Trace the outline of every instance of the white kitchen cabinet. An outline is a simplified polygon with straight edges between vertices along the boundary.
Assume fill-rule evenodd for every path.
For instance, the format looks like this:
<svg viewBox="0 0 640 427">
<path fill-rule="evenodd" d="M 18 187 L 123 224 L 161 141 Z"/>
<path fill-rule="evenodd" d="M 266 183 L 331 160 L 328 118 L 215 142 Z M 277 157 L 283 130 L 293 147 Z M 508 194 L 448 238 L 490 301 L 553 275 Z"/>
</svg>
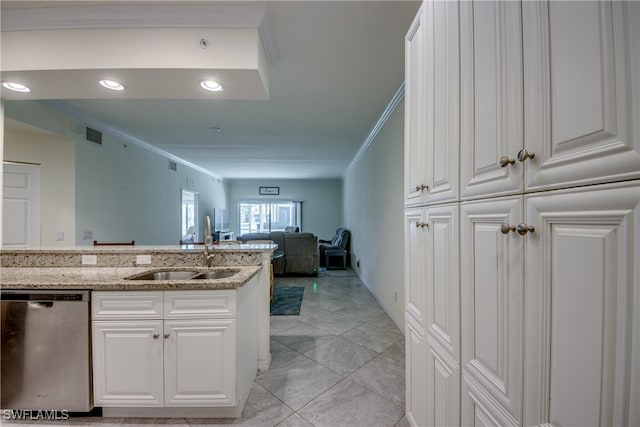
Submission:
<svg viewBox="0 0 640 427">
<path fill-rule="evenodd" d="M 164 386 L 165 406 L 233 406 L 236 402 L 235 384 L 236 362 L 235 354 L 236 326 L 234 319 L 201 319 L 197 320 L 165 320 L 164 331 L 166 338 L 164 342 Z"/>
<path fill-rule="evenodd" d="M 499 1 L 467 1 L 460 4 L 461 123 L 460 164 L 461 198 L 465 200 L 487 196 L 513 194 L 523 191 L 523 165 L 516 159 L 516 155 L 523 146 L 523 98 L 521 6 L 519 2 Z"/>
<path fill-rule="evenodd" d="M 524 148 L 536 156 L 525 162 L 526 190 L 531 191 L 640 178 L 640 68 L 640 3 L 630 1 L 577 1 L 528 2 L 523 2 L 524 91 Z"/>
<path fill-rule="evenodd" d="M 519 425 L 521 415 L 523 362 L 522 358 L 524 293 L 523 252 L 525 238 L 509 230 L 504 235 L 502 230 L 503 224 L 512 225 L 524 222 L 522 196 L 511 196 L 500 198 L 462 203 L 460 228 L 461 276 L 462 383 L 461 418 L 463 425 Z"/>
<path fill-rule="evenodd" d="M 427 262 L 427 234 L 429 231 L 426 216 L 426 210 L 423 208 L 416 208 L 405 211 L 405 252 L 413 255 L 405 257 L 405 278 L 406 282 L 405 303 L 406 312 L 413 317 L 422 330 L 425 329 L 426 291 L 425 285 Z"/>
<path fill-rule="evenodd" d="M 425 58 L 425 79 L 424 84 L 425 100 L 423 117 L 425 117 L 423 133 L 426 153 L 426 163 L 420 165 L 426 176 L 426 188 L 423 192 L 426 205 L 454 201 L 458 200 L 459 184 L 460 114 L 460 63 L 459 40 L 459 3 L 455 1 L 435 1 L 424 3 L 425 35 L 426 47 L 423 51 Z"/>
<path fill-rule="evenodd" d="M 93 292 L 93 307 L 103 307 L 93 312 L 93 348 L 94 402 L 112 416 L 150 416 L 185 415 L 174 411 L 180 408 L 226 409 L 218 415 L 226 417 L 239 416 L 257 371 L 257 330 L 255 278 L 249 283 L 235 290 L 142 291 Z M 158 412 L 116 412 L 126 408 L 139 409 L 155 407 Z M 216 416 L 219 414 L 208 412 L 202 416 Z"/>
<path fill-rule="evenodd" d="M 459 204 L 436 205 L 428 208 L 427 222 L 429 229 L 427 234 L 426 281 L 426 327 L 427 361 L 426 371 L 427 385 L 427 425 L 458 425 L 460 421 L 460 321 L 459 240 Z"/>
<path fill-rule="evenodd" d="M 460 94 L 435 76 L 455 61 L 446 54 L 452 36 L 441 37 L 449 15 L 459 4 L 428 0 L 421 4 L 423 75 L 406 74 L 407 88 L 415 77 L 425 92 L 422 111 L 409 111 L 421 105 L 407 103 L 405 114 L 423 119 L 422 137 L 424 160 L 404 166 L 419 169 L 405 175 L 407 188 L 413 188 L 409 176 L 425 176 L 425 189 L 405 206 L 405 266 L 407 357 L 407 420 L 411 426 L 444 425 L 640 425 L 640 346 L 640 164 L 640 2 L 460 2 Z M 444 112 L 460 102 L 460 141 L 450 137 L 446 149 L 459 154 L 459 190 L 440 199 L 430 198 L 436 182 L 454 183 L 455 179 L 435 179 L 450 165 L 442 150 L 444 138 L 433 136 L 452 125 Z M 418 55 L 413 48 L 406 55 Z"/>
<path fill-rule="evenodd" d="M 547 423 L 566 426 L 575 425 L 603 426 L 640 425 L 636 406 L 640 399 L 640 377 L 638 367 L 640 272 L 638 261 L 640 257 L 640 185 L 632 181 L 627 183 L 613 184 L 527 195 L 525 199 L 526 224 L 535 227 L 535 232 L 524 236 L 526 257 L 525 266 L 525 360 L 524 425 Z"/>
<path fill-rule="evenodd" d="M 424 203 L 426 195 L 427 183 L 426 172 L 424 166 L 426 162 L 426 149 L 424 141 L 424 107 L 425 95 L 424 91 L 425 75 L 425 60 L 424 49 L 426 45 L 425 36 L 425 27 L 424 4 L 419 10 L 409 30 L 405 40 L 405 71 L 406 75 L 405 84 L 405 144 L 404 153 L 405 167 L 404 171 L 405 195 L 405 205 L 420 205 Z"/>
<path fill-rule="evenodd" d="M 151 406 L 160 407 L 164 406 L 163 381 L 163 320 L 138 320 L 132 319 L 124 321 L 94 321 L 92 325 L 92 344 L 94 405 L 99 406 L 125 406 L 146 407 Z"/>
</svg>

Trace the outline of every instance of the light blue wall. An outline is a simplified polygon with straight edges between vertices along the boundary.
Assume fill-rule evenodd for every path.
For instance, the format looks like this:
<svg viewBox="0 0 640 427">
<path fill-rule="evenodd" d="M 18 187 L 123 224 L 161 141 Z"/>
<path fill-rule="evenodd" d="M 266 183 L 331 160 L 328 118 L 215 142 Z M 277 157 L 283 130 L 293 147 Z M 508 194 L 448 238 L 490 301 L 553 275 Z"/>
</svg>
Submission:
<svg viewBox="0 0 640 427">
<path fill-rule="evenodd" d="M 404 318 L 404 224 L 403 197 L 404 161 L 404 108 L 401 102 L 388 119 L 384 126 L 356 164 L 350 170 L 344 181 L 344 212 L 345 224 L 352 232 L 351 249 L 352 265 L 361 279 L 372 292 L 396 324 L 403 330 Z"/>
<path fill-rule="evenodd" d="M 319 238 L 328 239 L 334 235 L 336 229 L 342 226 L 342 183 L 340 179 L 275 180 L 271 179 L 263 180 L 229 180 L 229 201 L 230 227 L 233 232 L 238 233 L 238 203 L 242 201 L 303 201 L 302 208 L 302 231 L 316 234 Z M 258 190 L 260 186 L 276 186 L 280 188 L 280 194 L 276 196 L 259 196 Z"/>
<path fill-rule="evenodd" d="M 44 104 L 32 102 L 6 102 L 5 107 L 6 116 L 75 141 L 76 155 L 76 245 L 92 245 L 92 240 L 118 242 L 135 240 L 137 245 L 152 245 L 177 244 L 181 238 L 180 225 L 181 188 L 186 188 L 199 193 L 199 215 L 197 223 L 202 234 L 203 215 L 212 215 L 214 208 L 227 208 L 227 183 L 179 163 L 177 172 L 169 170 L 167 158 L 107 133 L 103 133 L 103 142 L 100 146 L 85 140 L 84 125 L 73 118 Z M 85 231 L 91 231 L 92 239 L 84 239 Z"/>
</svg>

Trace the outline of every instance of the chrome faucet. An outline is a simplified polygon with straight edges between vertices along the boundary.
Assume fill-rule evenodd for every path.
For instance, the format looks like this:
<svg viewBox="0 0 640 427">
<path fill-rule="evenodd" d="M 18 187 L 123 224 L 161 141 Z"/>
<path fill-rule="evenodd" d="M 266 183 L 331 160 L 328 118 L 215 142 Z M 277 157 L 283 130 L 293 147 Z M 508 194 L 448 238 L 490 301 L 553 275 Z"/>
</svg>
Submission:
<svg viewBox="0 0 640 427">
<path fill-rule="evenodd" d="M 204 219 L 204 246 L 203 263 L 203 267 L 209 267 L 213 258 L 213 254 L 209 254 L 209 246 L 212 245 L 212 238 L 211 221 L 208 215 Z"/>
</svg>

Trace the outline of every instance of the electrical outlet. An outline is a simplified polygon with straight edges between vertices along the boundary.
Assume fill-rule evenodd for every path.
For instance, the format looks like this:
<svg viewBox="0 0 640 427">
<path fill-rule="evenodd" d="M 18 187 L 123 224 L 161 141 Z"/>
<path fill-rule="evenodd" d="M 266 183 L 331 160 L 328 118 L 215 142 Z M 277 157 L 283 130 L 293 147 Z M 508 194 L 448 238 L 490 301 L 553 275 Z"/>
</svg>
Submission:
<svg viewBox="0 0 640 427">
<path fill-rule="evenodd" d="M 64 232 L 57 232 L 56 237 L 56 241 L 64 241 Z"/>
<path fill-rule="evenodd" d="M 137 255 L 136 258 L 136 264 L 139 265 L 146 265 L 151 264 L 151 255 Z"/>
<path fill-rule="evenodd" d="M 82 255 L 82 265 L 97 265 L 97 255 Z"/>
<path fill-rule="evenodd" d="M 83 231 L 83 240 L 93 240 L 92 231 Z"/>
</svg>

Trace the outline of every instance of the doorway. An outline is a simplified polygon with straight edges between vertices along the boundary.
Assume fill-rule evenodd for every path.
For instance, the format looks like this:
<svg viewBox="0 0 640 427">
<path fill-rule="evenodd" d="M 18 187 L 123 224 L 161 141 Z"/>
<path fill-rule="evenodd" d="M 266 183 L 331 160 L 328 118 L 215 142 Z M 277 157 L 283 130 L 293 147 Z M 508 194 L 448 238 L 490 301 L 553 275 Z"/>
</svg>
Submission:
<svg viewBox="0 0 640 427">
<path fill-rule="evenodd" d="M 11 248 L 26 247 L 36 247 L 40 245 L 40 200 L 41 170 L 40 165 L 23 163 L 3 162 L 3 187 L 2 246 Z"/>
</svg>

